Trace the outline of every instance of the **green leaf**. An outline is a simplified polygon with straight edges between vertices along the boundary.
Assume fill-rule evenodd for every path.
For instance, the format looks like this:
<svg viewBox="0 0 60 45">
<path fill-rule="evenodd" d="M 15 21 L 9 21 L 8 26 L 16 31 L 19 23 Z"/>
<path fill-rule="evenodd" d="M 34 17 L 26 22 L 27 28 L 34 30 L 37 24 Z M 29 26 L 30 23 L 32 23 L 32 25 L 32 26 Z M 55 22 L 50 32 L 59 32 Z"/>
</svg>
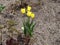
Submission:
<svg viewBox="0 0 60 45">
<path fill-rule="evenodd" d="M 25 22 L 23 22 L 24 30 L 24 34 L 26 37 L 26 33 Z"/>
<path fill-rule="evenodd" d="M 36 24 L 37 23 L 32 23 L 30 28 L 31 30 L 32 32 L 33 30 L 33 29 Z"/>
<path fill-rule="evenodd" d="M 0 12 L 6 7 L 1 4 L 0 5 Z"/>
<path fill-rule="evenodd" d="M 30 19 L 29 17 L 26 21 L 26 24 L 29 28 L 30 26 Z"/>
</svg>

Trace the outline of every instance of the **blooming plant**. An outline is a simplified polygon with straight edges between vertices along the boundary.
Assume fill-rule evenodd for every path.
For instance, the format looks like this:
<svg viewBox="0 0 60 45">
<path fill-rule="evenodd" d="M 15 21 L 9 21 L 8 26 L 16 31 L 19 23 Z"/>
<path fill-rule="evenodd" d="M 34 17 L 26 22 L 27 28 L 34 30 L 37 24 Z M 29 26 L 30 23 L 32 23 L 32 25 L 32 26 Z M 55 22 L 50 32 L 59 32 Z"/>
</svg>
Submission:
<svg viewBox="0 0 60 45">
<path fill-rule="evenodd" d="M 31 13 L 31 6 L 28 5 L 26 8 L 21 8 L 21 13 L 25 14 L 27 16 L 27 20 L 23 22 L 24 31 L 24 35 L 27 36 L 31 37 L 33 35 L 33 31 L 35 24 L 33 21 L 34 17 L 35 19 L 35 15 L 32 11 Z M 30 20 L 31 19 L 33 20 Z"/>
</svg>

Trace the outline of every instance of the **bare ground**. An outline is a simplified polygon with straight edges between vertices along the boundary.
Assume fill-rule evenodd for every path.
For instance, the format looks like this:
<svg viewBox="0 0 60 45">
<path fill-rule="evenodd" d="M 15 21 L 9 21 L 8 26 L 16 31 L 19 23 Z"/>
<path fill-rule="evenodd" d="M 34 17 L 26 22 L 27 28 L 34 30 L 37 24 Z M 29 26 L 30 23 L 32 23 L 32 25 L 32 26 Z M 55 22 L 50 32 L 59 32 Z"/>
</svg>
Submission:
<svg viewBox="0 0 60 45">
<path fill-rule="evenodd" d="M 35 8 L 34 6 L 32 10 L 35 14 L 35 18 L 34 20 L 36 23 L 36 25 L 34 30 L 34 34 L 32 38 L 33 40 L 33 45 L 60 45 L 60 0 L 41 0 L 40 4 L 41 2 L 41 4 L 37 6 L 36 4 Z M 22 19 L 26 17 L 21 18 L 23 17 L 21 16 L 20 12 L 17 12 L 17 14 L 13 16 L 12 20 L 15 20 L 18 24 L 19 25 L 15 26 L 17 30 L 20 30 L 18 31 L 22 32 L 21 28 L 22 26 Z M 3 30 L 2 33 L 2 40 L 0 42 L 2 41 L 3 45 L 5 45 L 5 42 L 8 37 L 7 35 L 9 35 L 7 27 L 2 29 Z M 10 13 L 9 12 L 8 17 L 5 17 L 4 19 L 4 15 L 0 14 L 0 24 L 6 25 L 6 21 L 12 18 L 9 17 L 9 15 L 10 14 L 12 13 Z M 7 7 L 5 8 L 9 7 L 10 4 L 16 2 L 13 0 L 0 0 L 0 4 L 4 4 L 3 5 Z M 35 0 L 31 1 L 34 3 L 38 3 L 33 1 L 35 1 Z M 16 36 L 17 35 L 13 35 L 14 39 Z M 6 13 L 5 9 L 3 12 L 4 13 Z M 32 4 L 30 3 L 29 3 L 30 5 Z M 16 34 L 16 33 L 17 32 L 13 33 Z M 1 35 L 1 30 L 0 33 Z M 1 40 L 1 36 L 0 38 Z M 39 0 L 36 0 L 37 1 Z M 32 40 L 31 39 L 31 41 L 32 41 Z"/>
</svg>

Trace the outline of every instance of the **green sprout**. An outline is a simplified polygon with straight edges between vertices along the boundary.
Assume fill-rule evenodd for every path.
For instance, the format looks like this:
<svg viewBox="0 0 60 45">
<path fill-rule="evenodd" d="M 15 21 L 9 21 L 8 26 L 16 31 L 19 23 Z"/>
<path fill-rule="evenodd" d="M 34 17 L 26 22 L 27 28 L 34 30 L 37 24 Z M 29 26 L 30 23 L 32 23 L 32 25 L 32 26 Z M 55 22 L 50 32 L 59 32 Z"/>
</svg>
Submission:
<svg viewBox="0 0 60 45">
<path fill-rule="evenodd" d="M 1 4 L 0 5 L 0 12 L 6 7 Z"/>
</svg>

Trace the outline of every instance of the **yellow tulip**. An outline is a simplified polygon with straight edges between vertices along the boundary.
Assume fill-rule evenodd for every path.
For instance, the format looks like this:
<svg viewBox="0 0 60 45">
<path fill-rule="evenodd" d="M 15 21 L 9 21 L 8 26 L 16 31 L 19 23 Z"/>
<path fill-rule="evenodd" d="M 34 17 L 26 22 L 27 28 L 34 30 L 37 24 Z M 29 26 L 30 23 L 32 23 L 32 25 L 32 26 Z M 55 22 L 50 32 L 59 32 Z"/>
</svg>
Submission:
<svg viewBox="0 0 60 45">
<path fill-rule="evenodd" d="M 27 14 L 27 16 L 31 16 L 31 13 L 33 12 L 28 11 Z"/>
<path fill-rule="evenodd" d="M 33 12 L 31 15 L 31 18 L 34 18 L 35 16 L 35 14 Z"/>
<path fill-rule="evenodd" d="M 27 11 L 30 11 L 31 10 L 31 6 L 27 6 Z"/>
<path fill-rule="evenodd" d="M 26 9 L 25 8 L 21 8 L 21 13 L 25 13 L 26 11 Z"/>
</svg>

